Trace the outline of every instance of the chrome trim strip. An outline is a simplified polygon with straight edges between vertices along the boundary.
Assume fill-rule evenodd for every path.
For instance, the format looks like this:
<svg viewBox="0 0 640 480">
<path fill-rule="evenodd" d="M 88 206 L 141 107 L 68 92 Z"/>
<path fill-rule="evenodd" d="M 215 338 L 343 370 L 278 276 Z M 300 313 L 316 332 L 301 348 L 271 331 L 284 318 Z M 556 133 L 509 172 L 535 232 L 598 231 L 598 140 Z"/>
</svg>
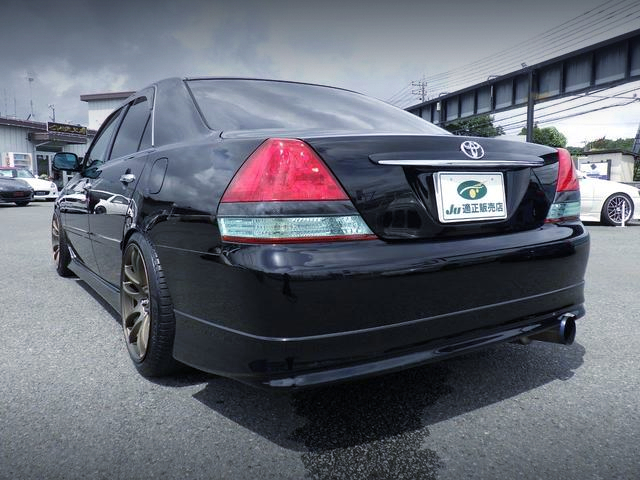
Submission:
<svg viewBox="0 0 640 480">
<path fill-rule="evenodd" d="M 530 167 L 541 166 L 545 163 L 542 159 L 534 161 L 516 160 L 425 160 L 420 160 L 399 159 L 395 160 L 373 160 L 374 163 L 385 165 L 412 166 L 447 167 Z"/>
<path fill-rule="evenodd" d="M 153 99 L 151 106 L 151 147 L 155 147 L 156 146 L 155 141 L 155 105 L 157 97 L 157 85 L 153 85 L 152 87 L 154 92 Z"/>
</svg>

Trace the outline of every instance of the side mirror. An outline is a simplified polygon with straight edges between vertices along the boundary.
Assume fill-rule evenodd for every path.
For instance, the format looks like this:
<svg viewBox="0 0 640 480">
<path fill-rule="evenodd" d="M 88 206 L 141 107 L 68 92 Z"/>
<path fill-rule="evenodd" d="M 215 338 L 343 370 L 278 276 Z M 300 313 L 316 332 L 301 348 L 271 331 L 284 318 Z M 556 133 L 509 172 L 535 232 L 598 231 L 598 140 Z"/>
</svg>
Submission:
<svg viewBox="0 0 640 480">
<path fill-rule="evenodd" d="M 80 162 L 76 154 L 68 152 L 55 153 L 53 160 L 52 167 L 55 171 L 60 171 L 62 170 L 76 172 L 81 171 Z"/>
</svg>

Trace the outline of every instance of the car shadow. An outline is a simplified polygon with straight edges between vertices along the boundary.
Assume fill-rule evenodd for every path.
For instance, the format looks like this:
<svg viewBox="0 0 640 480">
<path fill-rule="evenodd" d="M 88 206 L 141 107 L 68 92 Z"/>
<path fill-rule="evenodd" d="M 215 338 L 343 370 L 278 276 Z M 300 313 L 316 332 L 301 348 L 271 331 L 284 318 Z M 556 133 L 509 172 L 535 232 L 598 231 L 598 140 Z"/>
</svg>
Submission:
<svg viewBox="0 0 640 480">
<path fill-rule="evenodd" d="M 98 303 L 103 307 L 103 308 L 117 323 L 121 325 L 120 313 L 118 312 L 105 300 L 94 290 L 84 281 L 76 277 L 72 278 L 75 280 L 77 285 L 79 286 L 88 294 Z"/>
<path fill-rule="evenodd" d="M 471 412 L 536 389 L 555 381 L 568 381 L 582 364 L 585 348 L 576 343 L 570 346 L 534 342 L 527 346 L 512 344 L 498 345 L 485 350 L 385 376 L 308 390 L 292 391 L 264 391 L 228 379 L 213 377 L 193 398 L 232 421 L 285 448 L 301 453 L 302 461 L 311 478 L 344 478 L 355 479 L 436 478 L 440 463 L 437 453 L 424 447 L 430 425 Z"/>
</svg>

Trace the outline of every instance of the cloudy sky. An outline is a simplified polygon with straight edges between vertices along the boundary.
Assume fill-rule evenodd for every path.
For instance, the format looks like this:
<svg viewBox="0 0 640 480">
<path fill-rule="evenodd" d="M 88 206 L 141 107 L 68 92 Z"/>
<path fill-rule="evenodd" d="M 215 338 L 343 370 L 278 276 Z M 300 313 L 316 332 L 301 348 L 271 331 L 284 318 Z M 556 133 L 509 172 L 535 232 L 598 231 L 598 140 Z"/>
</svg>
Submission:
<svg viewBox="0 0 640 480">
<path fill-rule="evenodd" d="M 640 28 L 640 2 L 636 0 L 466 0 L 306 1 L 280 0 L 248 1 L 182 0 L 178 2 L 143 0 L 54 0 L 3 0 L 1 6 L 0 53 L 0 115 L 26 119 L 31 112 L 31 97 L 35 120 L 46 121 L 53 114 L 49 105 L 55 105 L 56 121 L 87 124 L 87 104 L 79 100 L 81 94 L 139 89 L 158 79 L 171 76 L 245 76 L 296 80 L 340 86 L 406 105 L 418 102 L 410 93 L 410 82 L 426 78 L 433 91 L 452 91 L 463 83 L 476 82 L 494 66 L 493 75 L 515 70 L 522 61 L 530 64 L 560 53 L 550 47 L 572 38 L 582 46 L 621 33 Z M 555 124 L 574 145 L 605 135 L 609 138 L 634 136 L 640 120 L 640 100 L 624 107 L 613 108 Z M 632 85 L 636 90 L 623 94 L 625 98 L 640 92 L 639 85 Z M 559 36 L 564 27 L 569 35 Z"/>
</svg>

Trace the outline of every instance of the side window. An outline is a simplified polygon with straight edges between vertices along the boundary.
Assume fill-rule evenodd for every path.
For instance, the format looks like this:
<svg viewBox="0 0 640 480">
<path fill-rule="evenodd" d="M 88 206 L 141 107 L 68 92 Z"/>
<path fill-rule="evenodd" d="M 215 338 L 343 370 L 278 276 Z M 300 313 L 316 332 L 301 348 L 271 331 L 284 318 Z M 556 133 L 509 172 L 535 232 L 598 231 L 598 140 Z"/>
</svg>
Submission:
<svg viewBox="0 0 640 480">
<path fill-rule="evenodd" d="M 113 115 L 94 141 L 92 148 L 87 157 L 87 165 L 95 167 L 105 162 L 107 159 L 108 148 L 114 131 L 118 124 L 118 120 L 121 116 L 122 110 L 118 111 L 120 112 Z"/>
<path fill-rule="evenodd" d="M 152 147 L 151 128 L 152 130 L 151 119 L 151 115 L 147 121 L 141 141 L 138 150 L 144 150 Z"/>
<path fill-rule="evenodd" d="M 139 97 L 126 113 L 115 139 L 111 154 L 111 158 L 118 158 L 138 151 L 142 136 L 150 114 L 149 105 L 146 97 Z"/>
</svg>

